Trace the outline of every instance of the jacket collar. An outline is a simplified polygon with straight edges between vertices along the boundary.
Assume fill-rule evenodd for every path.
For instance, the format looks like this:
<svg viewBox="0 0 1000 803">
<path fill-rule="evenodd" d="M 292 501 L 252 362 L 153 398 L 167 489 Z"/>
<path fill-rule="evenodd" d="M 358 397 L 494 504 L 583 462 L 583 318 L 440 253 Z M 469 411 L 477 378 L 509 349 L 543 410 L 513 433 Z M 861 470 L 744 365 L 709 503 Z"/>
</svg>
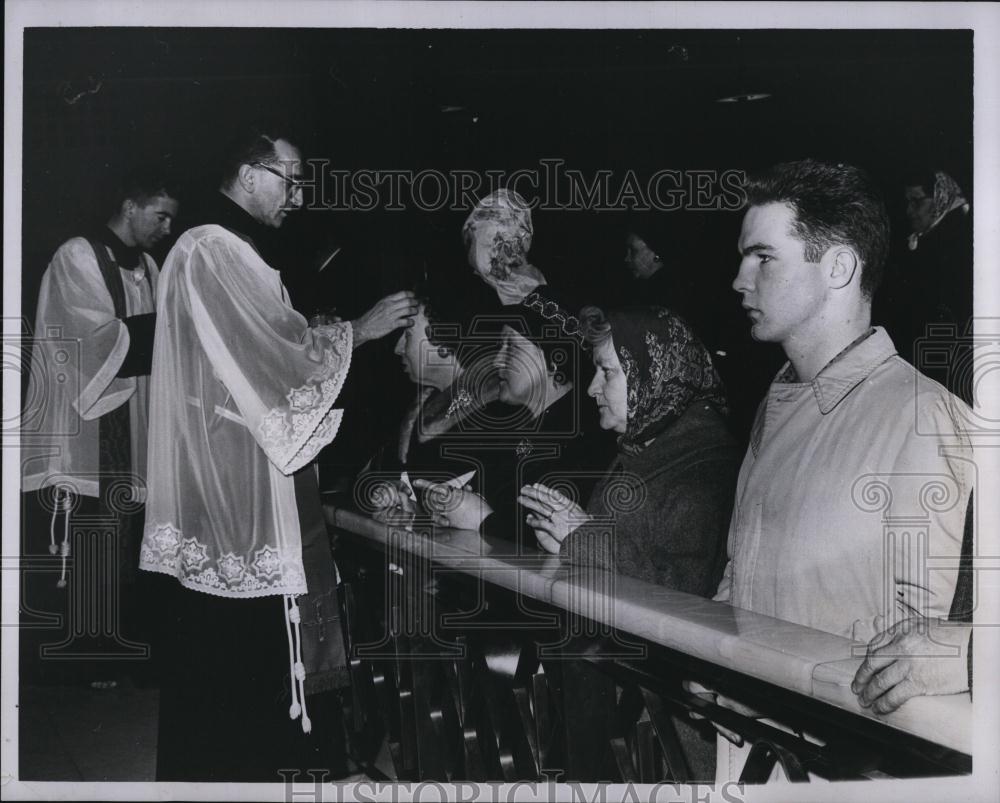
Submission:
<svg viewBox="0 0 1000 803">
<path fill-rule="evenodd" d="M 898 353 L 889 336 L 883 327 L 875 327 L 870 332 L 852 343 L 830 361 L 809 384 L 812 388 L 820 412 L 825 415 L 831 411 L 858 385 L 867 379 L 876 368 Z M 779 372 L 772 387 L 784 384 L 806 384 L 798 382 L 790 361 Z"/>
</svg>

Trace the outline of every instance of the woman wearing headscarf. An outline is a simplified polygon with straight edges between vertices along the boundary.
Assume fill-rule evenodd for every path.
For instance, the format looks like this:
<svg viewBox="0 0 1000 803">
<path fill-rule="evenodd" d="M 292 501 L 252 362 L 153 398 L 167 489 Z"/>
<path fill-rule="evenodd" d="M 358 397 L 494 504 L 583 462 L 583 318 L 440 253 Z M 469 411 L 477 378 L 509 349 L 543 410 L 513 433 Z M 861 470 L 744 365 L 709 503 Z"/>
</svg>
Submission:
<svg viewBox="0 0 1000 803">
<path fill-rule="evenodd" d="M 904 246 L 899 249 L 899 256 L 891 266 L 884 290 L 876 300 L 873 317 L 886 325 L 901 356 L 916 365 L 920 358 L 916 342 L 930 334 L 928 325 L 952 325 L 958 338 L 965 334 L 972 316 L 973 234 L 969 203 L 957 182 L 945 172 L 937 170 L 929 173 L 918 173 L 904 180 L 905 213 L 909 230 Z M 934 374 L 934 366 L 926 364 L 916 366 L 948 386 L 950 390 L 971 403 L 971 377 L 955 371 L 939 376 Z"/>
<path fill-rule="evenodd" d="M 725 564 L 725 543 L 741 454 L 725 422 L 726 404 L 721 382 L 707 351 L 683 320 L 665 308 L 636 308 L 605 314 L 589 306 L 580 315 L 597 372 L 587 391 L 599 408 L 601 427 L 619 433 L 617 456 L 592 492 L 585 510 L 548 486 L 533 484 L 523 486 L 518 500 L 529 512 L 528 520 L 542 549 L 566 556 L 570 561 L 595 565 L 678 590 L 710 597 L 716 588 Z"/>
<path fill-rule="evenodd" d="M 945 172 L 938 170 L 931 176 L 918 176 L 908 181 L 904 191 L 906 203 L 906 215 L 911 228 L 906 245 L 910 251 L 917 251 L 923 242 L 926 250 L 927 235 L 939 228 L 950 215 L 949 223 L 968 218 L 970 206 L 957 182 Z"/>
<path fill-rule="evenodd" d="M 575 318 L 565 311 L 580 308 L 567 294 L 553 289 L 544 275 L 528 258 L 534 232 L 530 208 L 524 198 L 512 190 L 500 189 L 481 199 L 470 213 L 463 226 L 463 236 L 469 264 L 480 279 L 493 290 L 504 313 L 518 314 L 526 310 L 555 320 L 561 325 L 570 325 Z"/>
<path fill-rule="evenodd" d="M 529 512 L 528 520 L 542 549 L 558 554 L 575 563 L 602 568 L 681 591 L 710 598 L 719 584 L 726 558 L 726 540 L 741 455 L 725 423 L 726 403 L 720 380 L 707 351 L 680 317 L 664 308 L 636 308 L 605 314 L 590 306 L 580 316 L 586 338 L 592 346 L 596 374 L 587 391 L 599 407 L 601 427 L 618 432 L 618 453 L 594 489 L 585 510 L 545 484 L 523 486 L 519 501 Z M 693 780 L 711 780 L 715 774 L 715 733 L 674 714 L 672 721 Z"/>
<path fill-rule="evenodd" d="M 959 336 L 963 333 L 972 313 L 972 223 L 969 204 L 958 184 L 947 174 L 940 170 L 934 172 L 932 185 L 928 176 L 919 184 L 907 184 L 904 194 L 910 231 L 902 266 L 924 319 L 922 329 L 929 323 L 948 323 L 956 325 Z"/>
<path fill-rule="evenodd" d="M 547 285 L 546 277 L 527 260 L 533 237 L 533 226 L 529 204 L 515 191 L 500 189 L 481 199 L 470 213 L 464 224 L 462 233 L 470 266 L 481 279 L 495 291 L 502 306 L 519 305 L 538 288 Z"/>
<path fill-rule="evenodd" d="M 423 500 L 437 525 L 469 529 L 479 527 L 482 534 L 533 546 L 536 542 L 531 530 L 525 527 L 524 510 L 516 503 L 520 488 L 525 482 L 546 481 L 585 499 L 609 456 L 609 443 L 599 427 L 595 409 L 578 404 L 585 384 L 583 363 L 589 361 L 578 317 L 554 302 L 547 302 L 540 311 L 522 306 L 508 316 L 491 320 L 500 345 L 494 357 L 500 404 L 492 407 L 496 424 L 489 440 L 483 443 L 482 464 L 486 468 L 479 494 L 460 489 L 431 488 L 429 483 L 416 482 L 419 489 L 429 489 Z"/>
</svg>

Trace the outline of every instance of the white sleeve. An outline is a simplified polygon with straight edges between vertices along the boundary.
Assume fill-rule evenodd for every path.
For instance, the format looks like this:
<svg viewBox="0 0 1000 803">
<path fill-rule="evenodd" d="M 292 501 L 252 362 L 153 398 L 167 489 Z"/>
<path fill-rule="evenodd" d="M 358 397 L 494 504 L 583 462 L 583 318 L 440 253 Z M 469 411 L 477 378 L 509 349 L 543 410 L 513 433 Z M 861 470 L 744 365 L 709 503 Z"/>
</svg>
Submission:
<svg viewBox="0 0 1000 803">
<path fill-rule="evenodd" d="M 73 372 L 73 383 L 78 392 L 71 404 L 84 420 L 95 419 L 125 403 L 135 392 L 135 379 L 116 377 L 129 348 L 128 328 L 115 316 L 112 302 L 91 245 L 85 238 L 73 238 L 58 249 L 45 273 L 40 291 L 35 330 L 39 358 L 46 373 Z M 60 340 L 77 341 L 70 354 L 45 347 Z"/>
<path fill-rule="evenodd" d="M 344 411 L 332 409 L 346 378 L 351 359 L 353 331 L 349 322 L 313 329 L 286 302 L 267 274 L 273 273 L 250 248 L 223 236 L 203 239 L 192 252 L 183 276 L 197 336 L 216 374 L 227 389 L 256 441 L 281 473 L 290 474 L 308 463 L 336 434 Z"/>
</svg>

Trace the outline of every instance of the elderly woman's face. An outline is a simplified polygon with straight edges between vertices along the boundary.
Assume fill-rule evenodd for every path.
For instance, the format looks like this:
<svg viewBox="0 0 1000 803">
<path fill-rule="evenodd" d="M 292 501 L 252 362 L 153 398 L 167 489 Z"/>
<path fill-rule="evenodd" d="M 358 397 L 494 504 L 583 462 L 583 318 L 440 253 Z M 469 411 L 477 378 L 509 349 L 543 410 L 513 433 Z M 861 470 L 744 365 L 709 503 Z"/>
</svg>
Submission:
<svg viewBox="0 0 1000 803">
<path fill-rule="evenodd" d="M 627 389 L 626 378 L 611 337 L 593 349 L 593 359 L 596 369 L 595 376 L 588 388 L 587 392 L 597 403 L 600 415 L 600 425 L 603 429 L 612 430 L 620 434 L 625 433 L 627 425 Z"/>
</svg>

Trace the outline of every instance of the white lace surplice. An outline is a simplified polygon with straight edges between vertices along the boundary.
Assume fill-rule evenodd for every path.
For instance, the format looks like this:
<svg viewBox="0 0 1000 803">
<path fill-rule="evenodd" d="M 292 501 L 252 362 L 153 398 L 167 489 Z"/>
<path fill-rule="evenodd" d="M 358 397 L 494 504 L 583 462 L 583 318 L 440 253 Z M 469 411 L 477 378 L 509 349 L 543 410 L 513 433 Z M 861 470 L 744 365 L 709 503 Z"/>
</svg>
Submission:
<svg viewBox="0 0 1000 803">
<path fill-rule="evenodd" d="M 25 492 L 55 485 L 95 498 L 99 493 L 99 418 L 123 404 L 130 403 L 132 469 L 140 500 L 143 495 L 143 479 L 146 467 L 147 377 L 116 377 L 131 343 L 126 325 L 116 317 L 113 304 L 89 240 L 78 236 L 65 242 L 54 254 L 41 283 L 35 323 L 31 373 L 22 422 L 22 488 Z M 143 265 L 151 274 L 148 282 L 143 271 L 121 270 L 127 316 L 154 312 L 152 289 L 158 282 L 154 260 L 143 254 Z"/>
<path fill-rule="evenodd" d="M 311 329 L 290 305 L 278 272 L 269 267 L 249 244 L 220 226 L 206 225 L 185 232 L 171 251 L 161 274 L 151 388 L 147 508 L 140 568 L 173 575 L 186 587 L 232 598 L 306 592 L 293 472 L 309 463 L 337 432 L 344 411 L 332 409 L 350 367 L 353 335 L 349 322 Z"/>
</svg>

